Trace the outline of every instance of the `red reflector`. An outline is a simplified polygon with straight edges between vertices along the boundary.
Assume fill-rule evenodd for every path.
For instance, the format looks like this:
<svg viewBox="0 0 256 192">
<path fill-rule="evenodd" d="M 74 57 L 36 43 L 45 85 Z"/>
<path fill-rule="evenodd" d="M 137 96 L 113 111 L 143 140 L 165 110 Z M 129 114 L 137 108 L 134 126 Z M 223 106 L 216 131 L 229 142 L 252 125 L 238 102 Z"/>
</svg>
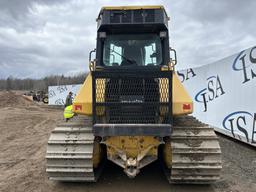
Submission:
<svg viewBox="0 0 256 192">
<path fill-rule="evenodd" d="M 82 110 L 82 105 L 75 105 L 75 110 Z"/>
<path fill-rule="evenodd" d="M 191 105 L 189 104 L 183 104 L 183 110 L 190 110 L 191 109 Z"/>
</svg>

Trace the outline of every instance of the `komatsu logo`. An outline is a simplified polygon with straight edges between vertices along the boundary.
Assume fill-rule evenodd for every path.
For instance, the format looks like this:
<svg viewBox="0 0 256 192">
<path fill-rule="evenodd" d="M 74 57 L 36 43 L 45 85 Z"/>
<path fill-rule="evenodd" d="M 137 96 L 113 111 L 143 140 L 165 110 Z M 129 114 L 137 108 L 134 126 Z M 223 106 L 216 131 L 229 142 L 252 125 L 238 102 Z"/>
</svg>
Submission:
<svg viewBox="0 0 256 192">
<path fill-rule="evenodd" d="M 252 66 L 253 64 L 256 66 L 256 46 L 250 50 L 250 52 L 248 56 L 245 52 L 246 51 L 241 51 L 237 56 L 234 61 L 232 65 L 232 69 L 235 71 L 239 71 L 243 72 L 243 80 L 242 84 L 246 83 L 250 81 L 255 78 L 256 78 L 256 68 L 253 70 Z"/>
<path fill-rule="evenodd" d="M 237 134 L 239 138 L 241 141 L 241 139 L 239 136 L 239 135 L 243 134 L 246 139 L 248 143 L 250 139 L 252 143 L 256 143 L 255 136 L 256 138 L 256 113 L 253 114 L 246 111 L 238 111 L 234 112 L 225 117 L 222 123 L 222 126 L 227 130 L 229 130 L 232 134 L 235 139 Z M 252 131 L 249 130 L 251 129 Z"/>
<path fill-rule="evenodd" d="M 207 103 L 214 100 L 220 96 L 224 94 L 225 94 L 225 92 L 220 79 L 218 75 L 216 76 L 211 76 L 207 78 L 207 87 L 201 90 L 196 94 L 195 99 L 196 102 L 203 103 L 204 105 L 204 112 L 208 111 L 207 110 Z"/>
<path fill-rule="evenodd" d="M 121 103 L 143 103 L 144 101 L 144 96 L 136 95 L 122 95 L 124 96 L 120 96 Z"/>
</svg>

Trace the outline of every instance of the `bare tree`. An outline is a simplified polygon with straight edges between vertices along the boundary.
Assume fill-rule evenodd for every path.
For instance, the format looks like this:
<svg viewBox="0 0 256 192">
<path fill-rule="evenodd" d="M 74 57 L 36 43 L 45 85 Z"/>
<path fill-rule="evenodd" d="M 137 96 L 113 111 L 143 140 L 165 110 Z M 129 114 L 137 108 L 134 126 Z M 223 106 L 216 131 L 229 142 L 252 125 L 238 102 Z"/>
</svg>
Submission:
<svg viewBox="0 0 256 192">
<path fill-rule="evenodd" d="M 5 90 L 3 89 L 10 90 L 34 90 L 39 91 L 37 90 L 46 91 L 48 90 L 48 86 L 60 85 L 79 84 L 83 83 L 87 75 L 86 73 L 82 73 L 75 76 L 69 76 L 65 77 L 64 75 L 58 75 L 48 76 L 41 79 L 34 79 L 28 78 L 24 79 L 14 78 L 10 76 L 6 79 L 0 79 L 0 90 Z"/>
</svg>

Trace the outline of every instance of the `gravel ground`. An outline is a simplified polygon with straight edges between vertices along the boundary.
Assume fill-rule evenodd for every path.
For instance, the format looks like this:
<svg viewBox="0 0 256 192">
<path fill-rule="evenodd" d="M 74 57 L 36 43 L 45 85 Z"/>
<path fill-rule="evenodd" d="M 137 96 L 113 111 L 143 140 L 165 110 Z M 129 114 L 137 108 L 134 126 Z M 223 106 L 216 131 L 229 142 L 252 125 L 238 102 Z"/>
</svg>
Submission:
<svg viewBox="0 0 256 192">
<path fill-rule="evenodd" d="M 162 171 L 158 162 L 156 162 L 144 168 L 138 176 L 134 179 L 129 179 L 123 172 L 121 168 L 110 162 L 107 163 L 101 177 L 97 183 L 61 183 L 48 180 L 45 171 L 45 157 L 46 145 L 50 132 L 55 126 L 57 121 L 62 118 L 62 111 L 57 109 L 52 109 L 26 101 L 23 98 L 12 93 L 0 92 L 0 153 L 0 192 L 7 192 L 23 191 L 30 192 L 50 192 L 52 191 L 57 192 L 74 191 L 78 192 L 87 191 L 94 192 L 98 191 L 111 192 L 134 191 L 149 192 L 153 191 L 184 192 L 188 191 L 193 192 L 256 192 L 256 149 L 247 145 L 221 135 L 219 136 L 223 154 L 223 167 L 221 180 L 211 185 L 170 185 L 167 181 Z"/>
</svg>

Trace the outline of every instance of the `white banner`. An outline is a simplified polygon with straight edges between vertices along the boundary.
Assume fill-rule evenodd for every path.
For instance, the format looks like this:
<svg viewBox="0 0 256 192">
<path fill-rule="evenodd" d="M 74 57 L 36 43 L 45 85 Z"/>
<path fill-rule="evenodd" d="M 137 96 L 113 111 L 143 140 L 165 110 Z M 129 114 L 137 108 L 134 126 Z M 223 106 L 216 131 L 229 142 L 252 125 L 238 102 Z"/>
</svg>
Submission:
<svg viewBox="0 0 256 192">
<path fill-rule="evenodd" d="M 63 105 L 64 107 L 65 101 L 67 96 L 70 91 L 73 93 L 73 97 L 75 97 L 76 93 L 77 93 L 81 86 L 81 84 L 76 84 L 72 85 L 68 85 L 54 86 L 49 86 L 48 89 L 49 105 Z"/>
<path fill-rule="evenodd" d="M 201 67 L 184 70 L 178 72 L 179 77 L 193 99 L 194 103 L 194 111 L 193 116 L 197 117 L 200 120 L 215 127 L 217 132 L 218 131 L 232 137 L 250 144 L 256 146 L 256 65 L 256 47 L 252 47 L 241 52 L 211 64 L 205 65 Z"/>
</svg>

